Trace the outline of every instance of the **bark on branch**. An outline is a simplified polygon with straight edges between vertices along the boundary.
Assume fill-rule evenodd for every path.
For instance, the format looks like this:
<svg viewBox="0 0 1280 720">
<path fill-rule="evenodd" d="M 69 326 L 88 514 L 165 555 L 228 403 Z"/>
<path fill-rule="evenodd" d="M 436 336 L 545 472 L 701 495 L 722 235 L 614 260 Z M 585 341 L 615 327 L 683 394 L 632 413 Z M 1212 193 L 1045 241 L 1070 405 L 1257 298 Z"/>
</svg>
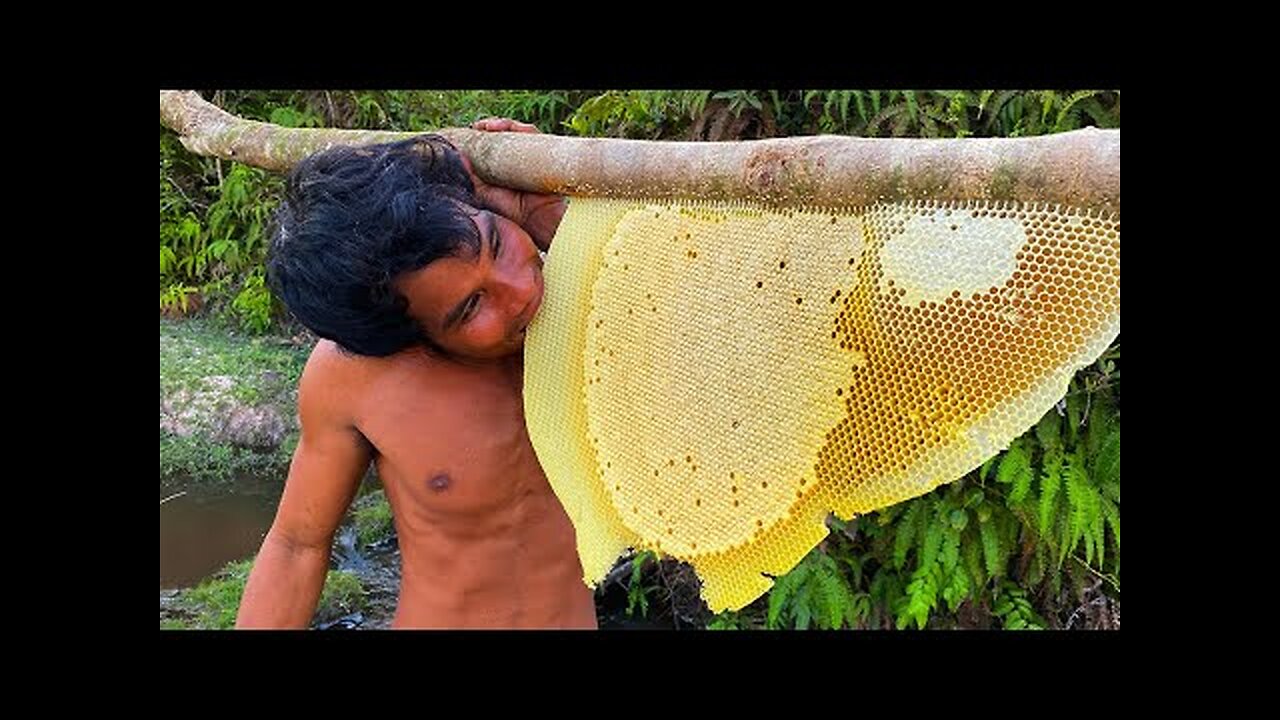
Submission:
<svg viewBox="0 0 1280 720">
<path fill-rule="evenodd" d="M 675 197 L 714 200 L 736 199 L 830 207 L 862 206 L 879 201 L 928 200 L 989 200 L 1060 203 L 1120 212 L 1120 130 L 1085 129 L 1048 136 L 1011 139 L 873 139 L 838 136 L 813 136 L 737 142 L 687 142 L 565 137 L 516 133 L 489 133 L 456 128 L 437 131 L 469 156 L 478 175 L 485 181 L 527 191 L 615 197 Z M 418 133 L 289 128 L 238 118 L 201 99 L 194 91 L 160 91 L 161 123 L 178 133 L 184 146 L 193 153 L 234 160 L 271 171 L 286 171 L 308 154 L 336 145 L 362 145 L 412 137 Z"/>
</svg>

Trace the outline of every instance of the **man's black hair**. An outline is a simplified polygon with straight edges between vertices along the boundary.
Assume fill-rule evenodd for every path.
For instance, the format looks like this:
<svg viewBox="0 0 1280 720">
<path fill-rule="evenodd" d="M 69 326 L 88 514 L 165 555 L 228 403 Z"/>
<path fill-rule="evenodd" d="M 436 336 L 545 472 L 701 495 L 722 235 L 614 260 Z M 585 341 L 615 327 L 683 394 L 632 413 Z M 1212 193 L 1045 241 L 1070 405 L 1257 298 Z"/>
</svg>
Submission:
<svg viewBox="0 0 1280 720">
<path fill-rule="evenodd" d="M 403 141 L 362 147 L 337 147 L 312 155 L 297 165 L 287 178 L 285 196 L 275 218 L 267 264 L 268 283 L 300 322 L 321 337 L 332 340 L 351 353 L 383 357 L 415 345 L 423 345 L 439 353 L 440 349 L 408 314 L 408 300 L 391 285 L 400 274 L 422 268 L 437 259 L 458 254 L 463 245 L 479 253 L 480 235 L 469 216 L 475 209 L 474 187 L 457 151 L 441 136 L 427 135 Z"/>
</svg>

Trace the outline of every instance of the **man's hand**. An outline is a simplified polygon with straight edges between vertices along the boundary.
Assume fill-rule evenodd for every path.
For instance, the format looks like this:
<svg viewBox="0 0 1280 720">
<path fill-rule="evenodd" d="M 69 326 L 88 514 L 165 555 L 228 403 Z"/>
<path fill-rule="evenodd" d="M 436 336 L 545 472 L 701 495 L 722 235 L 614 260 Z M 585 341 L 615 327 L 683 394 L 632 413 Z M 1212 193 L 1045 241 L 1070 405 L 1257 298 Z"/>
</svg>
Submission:
<svg viewBox="0 0 1280 720">
<path fill-rule="evenodd" d="M 560 195 L 523 192 L 486 183 L 474 173 L 470 161 L 464 154 L 462 159 L 475 187 L 477 200 L 486 208 L 504 216 L 520 225 L 528 233 L 539 248 L 546 252 L 566 209 L 564 200 Z M 489 132 L 540 132 L 534 125 L 504 118 L 486 118 L 472 124 L 473 129 Z"/>
</svg>

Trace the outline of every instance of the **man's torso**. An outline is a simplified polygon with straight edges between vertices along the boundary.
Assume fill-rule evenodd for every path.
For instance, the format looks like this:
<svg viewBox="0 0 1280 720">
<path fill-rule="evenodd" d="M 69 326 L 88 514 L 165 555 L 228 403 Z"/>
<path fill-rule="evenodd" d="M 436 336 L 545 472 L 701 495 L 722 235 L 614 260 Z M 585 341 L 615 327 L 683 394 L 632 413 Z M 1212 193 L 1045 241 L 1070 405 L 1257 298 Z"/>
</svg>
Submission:
<svg viewBox="0 0 1280 720">
<path fill-rule="evenodd" d="M 374 461 L 394 514 L 402 558 L 401 596 L 393 627 L 596 627 L 593 595 L 583 582 L 573 527 L 549 484 L 530 443 L 524 420 L 521 387 L 523 369 L 518 356 L 500 365 L 471 368 L 414 351 L 386 358 L 352 357 L 352 412 L 357 429 L 374 448 Z"/>
</svg>

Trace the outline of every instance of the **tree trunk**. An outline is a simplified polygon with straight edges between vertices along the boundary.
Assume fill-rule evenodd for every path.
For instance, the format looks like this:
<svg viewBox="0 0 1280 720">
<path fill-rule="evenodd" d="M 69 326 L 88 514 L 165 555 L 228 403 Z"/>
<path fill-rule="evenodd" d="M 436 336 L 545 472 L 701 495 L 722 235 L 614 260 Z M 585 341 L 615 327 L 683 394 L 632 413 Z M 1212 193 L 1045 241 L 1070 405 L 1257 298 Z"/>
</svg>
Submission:
<svg viewBox="0 0 1280 720">
<path fill-rule="evenodd" d="M 490 133 L 452 127 L 438 131 L 469 157 L 477 174 L 485 181 L 527 191 L 596 196 L 743 200 L 824 207 L 856 207 L 878 202 L 921 200 L 981 200 L 1056 203 L 1095 208 L 1120 214 L 1120 131 L 1086 128 L 1050 136 L 1010 139 L 872 139 L 830 135 L 733 142 L 688 142 L 585 138 L 519 133 Z M 322 129 L 294 129 L 238 118 L 201 99 L 196 92 L 160 91 L 161 123 L 178 133 L 184 146 L 193 153 L 234 160 L 273 171 L 286 171 L 305 156 L 335 145 L 362 145 L 412 137 L 420 133 Z"/>
</svg>

